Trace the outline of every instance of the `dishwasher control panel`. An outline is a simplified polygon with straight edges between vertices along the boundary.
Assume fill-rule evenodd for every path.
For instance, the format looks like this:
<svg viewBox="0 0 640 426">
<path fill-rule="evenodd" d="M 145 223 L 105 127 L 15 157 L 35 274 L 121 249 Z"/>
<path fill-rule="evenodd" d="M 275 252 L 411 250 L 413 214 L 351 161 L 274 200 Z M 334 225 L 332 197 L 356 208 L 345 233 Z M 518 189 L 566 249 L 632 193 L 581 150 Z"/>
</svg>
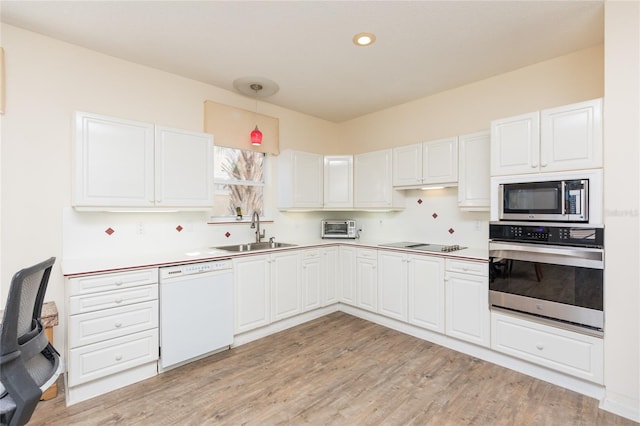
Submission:
<svg viewBox="0 0 640 426">
<path fill-rule="evenodd" d="M 223 270 L 230 269 L 232 268 L 232 262 L 229 258 L 225 260 L 180 265 L 178 266 L 160 268 L 160 278 L 163 279 L 187 275 L 198 274 Z"/>
</svg>

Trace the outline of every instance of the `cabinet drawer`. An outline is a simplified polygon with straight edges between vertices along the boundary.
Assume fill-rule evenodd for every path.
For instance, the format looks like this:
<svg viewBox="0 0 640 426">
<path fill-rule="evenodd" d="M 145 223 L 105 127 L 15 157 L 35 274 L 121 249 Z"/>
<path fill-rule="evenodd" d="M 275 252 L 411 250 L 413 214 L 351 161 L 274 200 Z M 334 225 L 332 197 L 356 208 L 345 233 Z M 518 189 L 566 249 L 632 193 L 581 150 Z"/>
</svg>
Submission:
<svg viewBox="0 0 640 426">
<path fill-rule="evenodd" d="M 103 377 L 141 365 L 158 359 L 158 329 L 152 329 L 146 331 L 70 350 L 69 354 L 68 385 L 73 386 Z"/>
<path fill-rule="evenodd" d="M 158 327 L 158 301 L 154 301 L 139 303 L 132 305 L 69 316 L 69 348 L 74 348 Z"/>
<path fill-rule="evenodd" d="M 73 296 L 132 287 L 158 283 L 158 268 L 152 268 L 143 270 L 118 273 L 113 273 L 98 275 L 93 275 L 82 277 L 78 277 L 69 279 L 70 291 L 70 296 Z"/>
<path fill-rule="evenodd" d="M 373 249 L 357 249 L 357 253 L 356 253 L 358 258 L 377 259 L 377 250 Z"/>
<path fill-rule="evenodd" d="M 95 311 L 154 300 L 158 300 L 158 284 L 144 286 L 114 291 L 78 296 L 69 297 L 70 311 L 70 315 L 72 315 Z"/>
<path fill-rule="evenodd" d="M 320 250 L 316 249 L 313 249 L 309 250 L 304 250 L 300 253 L 302 253 L 302 258 L 303 260 L 310 259 L 310 260 L 319 258 L 320 256 Z"/>
<path fill-rule="evenodd" d="M 467 261 L 452 259 L 446 259 L 446 269 L 447 271 L 484 276 L 488 276 L 488 263 L 484 262 L 477 262 Z"/>
<path fill-rule="evenodd" d="M 597 383 L 603 384 L 603 339 L 549 326 L 496 312 L 492 312 L 492 349 L 574 376 Z"/>
</svg>

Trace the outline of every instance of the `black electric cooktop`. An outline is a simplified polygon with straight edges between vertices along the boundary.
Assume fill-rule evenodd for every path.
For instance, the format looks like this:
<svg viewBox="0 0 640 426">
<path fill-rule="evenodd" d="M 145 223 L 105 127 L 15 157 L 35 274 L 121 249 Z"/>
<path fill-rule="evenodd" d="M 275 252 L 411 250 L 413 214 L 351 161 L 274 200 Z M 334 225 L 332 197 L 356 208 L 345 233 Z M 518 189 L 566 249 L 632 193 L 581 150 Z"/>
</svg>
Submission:
<svg viewBox="0 0 640 426">
<path fill-rule="evenodd" d="M 468 248 L 457 245 L 445 245 L 424 243 L 414 242 L 397 242 L 393 243 L 380 244 L 380 246 L 386 247 L 401 248 L 430 252 L 451 252 L 460 250 Z"/>
</svg>

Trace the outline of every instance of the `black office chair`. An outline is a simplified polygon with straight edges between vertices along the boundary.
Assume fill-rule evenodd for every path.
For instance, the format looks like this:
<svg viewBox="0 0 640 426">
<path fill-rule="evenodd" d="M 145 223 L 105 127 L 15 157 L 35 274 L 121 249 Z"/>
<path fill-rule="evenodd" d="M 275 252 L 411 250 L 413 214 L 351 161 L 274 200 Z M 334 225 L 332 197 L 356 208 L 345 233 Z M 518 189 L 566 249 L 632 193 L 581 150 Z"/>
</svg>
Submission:
<svg viewBox="0 0 640 426">
<path fill-rule="evenodd" d="M 41 314 L 43 302 L 52 267 L 55 261 L 54 257 L 38 264 L 21 270 L 13 276 L 0 330 L 0 425 L 25 425 L 31 417 L 44 390 L 56 381 L 62 370 L 58 353 L 48 341 L 41 323 Z"/>
</svg>

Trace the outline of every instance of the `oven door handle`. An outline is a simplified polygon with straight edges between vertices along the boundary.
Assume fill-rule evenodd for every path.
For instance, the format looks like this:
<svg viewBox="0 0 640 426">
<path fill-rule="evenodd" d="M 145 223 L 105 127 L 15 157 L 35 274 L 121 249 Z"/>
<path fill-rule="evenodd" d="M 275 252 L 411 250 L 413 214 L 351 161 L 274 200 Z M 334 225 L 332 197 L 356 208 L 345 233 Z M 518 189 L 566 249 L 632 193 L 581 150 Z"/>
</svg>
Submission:
<svg viewBox="0 0 640 426">
<path fill-rule="evenodd" d="M 489 252 L 490 258 L 495 258 L 510 259 L 534 262 L 583 267 L 587 268 L 604 269 L 604 253 L 603 249 L 591 248 L 539 245 L 522 243 L 511 244 L 513 243 L 497 242 L 491 241 L 489 245 Z"/>
</svg>

